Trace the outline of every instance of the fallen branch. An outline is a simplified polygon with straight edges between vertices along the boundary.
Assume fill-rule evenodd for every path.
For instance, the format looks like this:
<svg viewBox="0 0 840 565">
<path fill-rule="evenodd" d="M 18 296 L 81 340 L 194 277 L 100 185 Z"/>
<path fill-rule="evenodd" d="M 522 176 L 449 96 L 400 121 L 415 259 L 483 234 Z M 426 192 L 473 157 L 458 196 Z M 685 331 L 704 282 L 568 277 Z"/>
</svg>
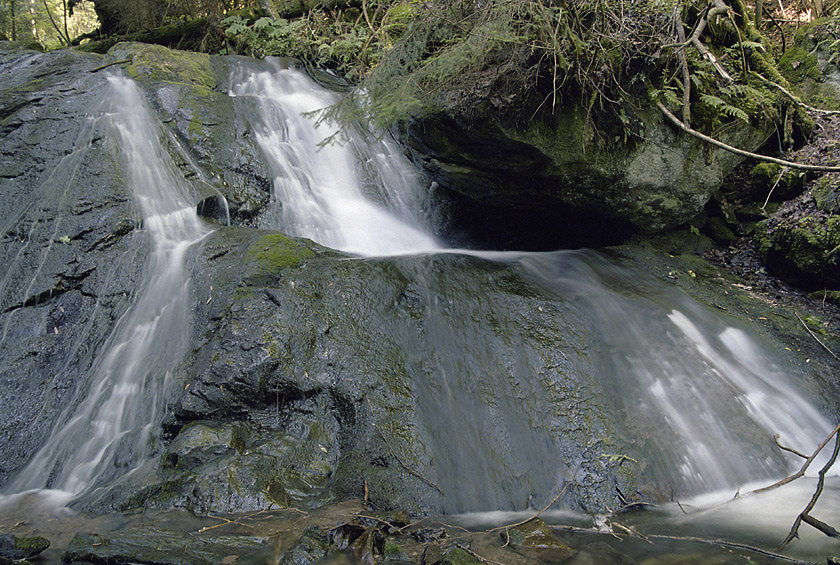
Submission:
<svg viewBox="0 0 840 565">
<path fill-rule="evenodd" d="M 802 514 L 802 520 L 810 525 L 815 528 L 819 530 L 829 537 L 840 537 L 840 533 L 836 529 L 829 525 L 813 517 L 808 514 Z"/>
<path fill-rule="evenodd" d="M 840 172 L 840 166 L 825 166 L 802 164 L 750 152 L 731 146 L 688 127 L 682 122 L 660 102 L 657 102 L 657 106 L 664 115 L 676 126 L 681 130 L 686 133 L 710 144 L 735 154 L 742 156 L 793 168 L 803 170 L 829 172 Z"/>
<path fill-rule="evenodd" d="M 750 492 L 749 495 L 765 492 L 787 484 L 803 476 L 816 457 L 829 442 L 836 435 L 840 432 L 840 423 L 829 435 L 806 460 L 802 467 L 796 473 L 773 484 Z"/>
<path fill-rule="evenodd" d="M 835 430 L 836 439 L 832 455 L 823 467 L 818 474 L 818 482 L 817 487 L 811 499 L 806 507 L 797 517 L 788 535 L 777 550 L 780 551 L 786 547 L 793 539 L 798 538 L 798 531 L 802 521 L 804 521 L 815 528 L 832 537 L 838 537 L 838 532 L 832 527 L 813 517 L 809 514 L 816 504 L 823 491 L 825 476 L 828 471 L 835 463 L 840 452 L 840 434 L 837 434 L 837 430 L 840 429 L 840 425 Z"/>
<path fill-rule="evenodd" d="M 122 64 L 130 63 L 134 62 L 130 59 L 125 59 L 127 60 L 122 60 L 113 62 L 106 64 L 100 66 L 90 70 L 89 73 L 94 73 L 112 66 Z"/>
<path fill-rule="evenodd" d="M 721 540 L 713 540 L 695 537 L 672 536 L 651 534 L 647 538 L 674 541 L 685 541 L 710 545 L 715 545 L 720 547 L 743 550 L 751 552 L 796 564 L 807 565 L 814 565 L 809 561 L 804 561 L 783 555 L 746 544 Z"/>
<path fill-rule="evenodd" d="M 825 345 L 807 325 L 797 313 L 794 313 L 797 318 L 814 339 L 829 353 L 836 359 L 840 360 L 840 358 Z"/>
</svg>

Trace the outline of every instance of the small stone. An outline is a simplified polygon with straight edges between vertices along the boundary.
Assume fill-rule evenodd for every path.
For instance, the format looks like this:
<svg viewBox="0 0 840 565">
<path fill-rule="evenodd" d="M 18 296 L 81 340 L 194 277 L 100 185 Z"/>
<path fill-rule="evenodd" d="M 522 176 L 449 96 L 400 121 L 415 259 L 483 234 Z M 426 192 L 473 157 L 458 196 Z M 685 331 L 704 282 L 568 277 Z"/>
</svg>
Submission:
<svg viewBox="0 0 840 565">
<path fill-rule="evenodd" d="M 554 563 L 561 562 L 575 555 L 577 550 L 567 545 L 554 534 L 542 519 L 536 518 L 521 525 L 501 532 L 502 541 L 507 543 L 519 553 L 547 563 Z"/>
</svg>

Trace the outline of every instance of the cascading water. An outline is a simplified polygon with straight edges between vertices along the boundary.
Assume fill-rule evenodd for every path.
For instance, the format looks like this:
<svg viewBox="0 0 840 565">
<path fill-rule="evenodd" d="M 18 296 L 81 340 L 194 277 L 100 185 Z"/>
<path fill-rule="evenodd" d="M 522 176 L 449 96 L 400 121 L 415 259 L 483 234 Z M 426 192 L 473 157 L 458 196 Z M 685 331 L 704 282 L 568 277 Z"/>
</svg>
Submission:
<svg viewBox="0 0 840 565">
<path fill-rule="evenodd" d="M 796 460 L 773 445 L 773 435 L 780 434 L 782 441 L 808 451 L 834 428 L 788 381 L 789 368 L 741 329 L 667 285 L 593 251 L 543 253 L 471 253 L 515 265 L 527 277 L 558 296 L 575 298 L 599 342 L 592 345 L 597 373 L 629 436 L 636 436 L 646 455 L 647 472 L 682 496 L 782 476 Z M 311 114 L 337 101 L 336 95 L 320 88 L 302 73 L 273 61 L 261 68 L 236 67 L 231 76 L 231 94 L 240 98 L 241 115 L 250 124 L 273 178 L 273 208 L 263 226 L 312 239 L 324 245 L 368 256 L 421 252 L 445 252 L 422 226 L 418 182 L 406 158 L 385 139 L 370 145 L 352 135 L 342 143 L 319 144 L 336 132 L 323 124 L 317 124 Z M 538 399 L 548 395 L 535 376 L 539 368 L 519 344 L 506 344 L 498 358 L 484 352 L 481 335 L 464 338 L 465 327 L 450 327 L 459 317 L 446 315 L 455 307 L 450 303 L 426 314 L 435 335 L 427 335 L 435 367 L 432 374 L 414 375 L 418 403 L 430 436 L 438 480 L 448 493 L 443 512 L 524 507 L 535 492 L 539 495 L 530 504 L 546 502 L 576 470 L 561 468 L 557 444 L 539 420 L 551 410 Z M 413 271 L 418 286 L 430 289 L 436 284 L 434 272 Z"/>
<path fill-rule="evenodd" d="M 728 320 L 681 292 L 643 273 L 635 272 L 592 251 L 525 254 L 518 262 L 542 284 L 583 305 L 597 339 L 598 372 L 606 390 L 612 390 L 616 411 L 626 419 L 631 434 L 644 444 L 649 473 L 681 495 L 736 488 L 748 482 L 779 478 L 797 459 L 785 454 L 772 442 L 777 433 L 782 443 L 810 452 L 835 427 L 789 383 L 789 374 L 797 371 Z"/>
<path fill-rule="evenodd" d="M 90 371 L 88 380 L 77 389 L 75 398 L 67 405 L 48 440 L 9 484 L 5 492 L 18 493 L 35 489 L 53 489 L 74 497 L 89 494 L 92 490 L 141 466 L 149 454 L 158 430 L 165 400 L 172 392 L 172 371 L 184 355 L 190 338 L 188 289 L 190 276 L 185 267 L 185 255 L 188 249 L 211 231 L 197 216 L 187 183 L 160 142 L 162 133 L 138 87 L 127 78 L 109 77 L 101 116 L 93 119 L 115 142 L 124 163 L 130 191 L 142 216 L 142 225 L 151 250 L 133 304 L 119 320 Z"/>
<path fill-rule="evenodd" d="M 242 99 L 240 106 L 242 117 L 251 126 L 273 180 L 272 208 L 263 223 L 263 227 L 280 230 L 290 235 L 310 238 L 326 246 L 363 255 L 387 255 L 437 250 L 441 247 L 423 227 L 417 216 L 423 200 L 418 195 L 416 173 L 394 144 L 385 139 L 371 141 L 352 131 L 343 132 L 345 139 L 328 123 L 317 121 L 313 114 L 337 102 L 338 95 L 318 86 L 303 73 L 283 65 L 277 59 L 269 59 L 267 68 L 254 71 L 239 66 L 231 78 L 231 94 Z"/>
</svg>

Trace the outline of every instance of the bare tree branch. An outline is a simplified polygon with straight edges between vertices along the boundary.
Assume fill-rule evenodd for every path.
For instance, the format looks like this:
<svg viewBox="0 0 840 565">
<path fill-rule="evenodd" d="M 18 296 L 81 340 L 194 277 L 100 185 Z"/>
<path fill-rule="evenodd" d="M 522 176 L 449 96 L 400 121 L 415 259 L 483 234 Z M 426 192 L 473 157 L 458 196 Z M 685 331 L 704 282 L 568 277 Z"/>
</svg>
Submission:
<svg viewBox="0 0 840 565">
<path fill-rule="evenodd" d="M 768 491 L 779 487 L 789 483 L 803 476 L 816 457 L 829 442 L 836 435 L 840 432 L 840 423 L 829 435 L 806 460 L 801 469 L 792 475 L 773 484 L 750 492 L 749 494 L 755 494 Z"/>
<path fill-rule="evenodd" d="M 781 551 L 794 539 L 798 537 L 798 531 L 802 521 L 803 521 L 832 537 L 838 537 L 838 533 L 835 529 L 819 520 L 810 516 L 810 512 L 814 507 L 823 491 L 825 476 L 828 471 L 835 463 L 840 452 L 840 434 L 836 434 L 839 427 L 834 432 L 836 436 L 834 450 L 830 458 L 819 472 L 817 488 L 808 504 L 795 521 L 788 535 L 779 547 L 777 551 Z"/>
<path fill-rule="evenodd" d="M 684 124 L 660 102 L 657 102 L 657 106 L 660 110 L 673 124 L 686 133 L 713 145 L 738 155 L 759 160 L 773 163 L 792 168 L 803 170 L 830 172 L 840 172 L 840 167 L 836 166 L 825 166 L 802 164 L 767 156 L 761 155 L 743 150 L 724 143 L 692 129 Z"/>
</svg>

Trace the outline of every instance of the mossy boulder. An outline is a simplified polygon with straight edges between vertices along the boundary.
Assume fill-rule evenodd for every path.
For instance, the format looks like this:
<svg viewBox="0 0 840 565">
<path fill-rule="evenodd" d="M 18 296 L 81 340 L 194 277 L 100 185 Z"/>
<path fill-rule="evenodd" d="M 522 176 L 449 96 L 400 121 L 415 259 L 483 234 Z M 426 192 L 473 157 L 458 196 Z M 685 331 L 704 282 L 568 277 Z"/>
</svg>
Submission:
<svg viewBox="0 0 840 565">
<path fill-rule="evenodd" d="M 302 262 L 315 256 L 312 244 L 308 245 L 300 240 L 294 240 L 282 234 L 274 233 L 259 237 L 249 245 L 245 252 L 246 258 L 244 269 L 244 280 L 248 285 L 257 286 L 266 286 L 277 282 L 281 274 L 285 270 L 299 267 Z"/>
<path fill-rule="evenodd" d="M 127 42 L 115 45 L 106 55 L 107 61 L 131 61 L 123 65 L 125 72 L 143 88 L 165 126 L 170 129 L 180 144 L 171 151 L 176 163 L 194 183 L 197 204 L 214 195 L 223 195 L 226 202 L 224 214 L 218 213 L 219 218 L 236 223 L 248 223 L 265 208 L 270 196 L 271 181 L 252 139 L 246 135 L 248 125 L 239 120 L 235 100 L 228 95 L 229 59 L 204 54 L 172 50 L 161 46 Z"/>
<path fill-rule="evenodd" d="M 782 277 L 808 290 L 814 290 L 819 288 L 840 289 L 840 215 L 826 213 L 817 208 L 813 198 L 806 198 L 796 206 L 792 203 L 784 207 L 773 217 L 759 223 L 756 227 L 755 238 L 760 254 L 770 269 Z"/>
<path fill-rule="evenodd" d="M 795 36 L 794 44 L 779 58 L 778 69 L 793 87 L 794 91 L 807 103 L 818 108 L 829 110 L 840 110 L 840 49 L 837 44 L 836 37 L 840 27 L 840 17 L 834 16 L 819 20 L 798 30 Z"/>
<path fill-rule="evenodd" d="M 20 537 L 8 534 L 0 534 L 0 561 L 5 559 L 17 561 L 31 558 L 45 551 L 50 545 L 50 541 L 43 537 L 38 536 L 34 537 Z"/>
<path fill-rule="evenodd" d="M 581 105 L 571 104 L 556 108 L 553 113 L 543 112 L 529 122 L 514 121 L 489 102 L 463 98 L 463 104 L 457 103 L 405 125 L 402 136 L 417 161 L 441 188 L 442 196 L 454 202 L 450 219 L 454 233 L 465 232 L 488 245 L 503 247 L 513 241 L 520 247 L 543 248 L 614 243 L 633 233 L 656 233 L 684 224 L 701 212 L 713 193 L 741 158 L 682 134 L 665 122 L 659 110 L 643 99 L 622 111 L 623 121 L 608 116 L 594 117 Z M 764 143 L 771 132 L 767 122 L 750 124 L 733 122 L 713 133 L 719 140 L 747 150 L 754 150 Z M 478 104 L 480 109 L 461 105 Z"/>
<path fill-rule="evenodd" d="M 308 565 L 318 561 L 327 555 L 330 549 L 330 543 L 327 534 L 314 524 L 306 528 L 300 537 L 287 552 L 284 553 L 279 561 L 280 565 Z"/>
</svg>

